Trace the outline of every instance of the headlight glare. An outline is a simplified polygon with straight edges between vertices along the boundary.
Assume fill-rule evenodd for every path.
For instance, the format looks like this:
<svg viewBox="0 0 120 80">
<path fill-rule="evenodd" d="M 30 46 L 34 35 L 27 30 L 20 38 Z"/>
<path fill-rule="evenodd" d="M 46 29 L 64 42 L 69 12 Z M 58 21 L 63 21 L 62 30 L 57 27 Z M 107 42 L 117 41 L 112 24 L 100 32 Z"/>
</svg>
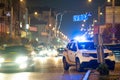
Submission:
<svg viewBox="0 0 120 80">
<path fill-rule="evenodd" d="M 25 69 L 27 66 L 27 64 L 23 63 L 25 64 L 21 64 L 20 67 L 20 69 Z"/>
<path fill-rule="evenodd" d="M 22 56 L 24 57 L 18 57 L 15 62 L 18 63 L 22 63 L 26 61 L 27 61 L 28 57 L 26 56 Z"/>
<path fill-rule="evenodd" d="M 0 63 L 4 62 L 5 59 L 4 58 L 0 58 Z"/>
</svg>

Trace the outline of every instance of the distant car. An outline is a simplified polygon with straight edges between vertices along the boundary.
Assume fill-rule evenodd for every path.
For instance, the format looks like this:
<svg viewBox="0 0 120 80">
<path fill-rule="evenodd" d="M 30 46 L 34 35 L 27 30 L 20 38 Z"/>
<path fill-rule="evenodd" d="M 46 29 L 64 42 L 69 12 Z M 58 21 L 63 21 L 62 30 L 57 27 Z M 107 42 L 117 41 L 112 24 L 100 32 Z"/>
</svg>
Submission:
<svg viewBox="0 0 120 80">
<path fill-rule="evenodd" d="M 40 50 L 38 54 L 39 56 L 46 57 L 44 56 L 54 57 L 58 56 L 58 54 L 57 50 L 53 49 L 49 49 L 45 48 L 45 49 Z"/>
<path fill-rule="evenodd" d="M 63 55 L 63 50 L 64 52 L 65 48 L 58 48 L 57 51 L 58 51 L 58 55 L 61 56 Z"/>
<path fill-rule="evenodd" d="M 98 60 L 97 55 L 97 51 L 95 45 L 94 47 L 94 42 L 90 41 L 90 42 L 88 41 L 84 42 L 74 41 L 70 41 L 67 45 L 65 51 L 63 53 L 63 64 L 64 70 L 68 70 L 70 66 L 76 66 L 76 70 L 79 71 L 84 71 L 85 68 L 90 68 L 95 69 L 97 68 L 99 64 L 97 60 Z M 115 66 L 115 56 L 112 51 L 107 49 L 103 49 L 104 53 L 104 60 L 110 70 L 114 70 Z"/>
<path fill-rule="evenodd" d="M 53 57 L 57 57 L 58 55 L 58 53 L 56 49 L 48 49 L 47 57 L 48 56 Z"/>
<path fill-rule="evenodd" d="M 120 44 L 108 44 L 110 45 L 105 45 L 108 49 L 113 51 L 115 55 L 120 55 Z"/>
<path fill-rule="evenodd" d="M 0 52 L 0 71 L 9 70 L 16 70 L 20 71 L 31 70 L 34 68 L 34 63 L 33 56 L 34 58 L 33 52 L 34 51 L 32 51 L 26 47 L 22 45 L 17 46 L 19 45 L 15 46 L 9 46 L 5 47 L 5 48 L 2 52 L 1 54 Z"/>
</svg>

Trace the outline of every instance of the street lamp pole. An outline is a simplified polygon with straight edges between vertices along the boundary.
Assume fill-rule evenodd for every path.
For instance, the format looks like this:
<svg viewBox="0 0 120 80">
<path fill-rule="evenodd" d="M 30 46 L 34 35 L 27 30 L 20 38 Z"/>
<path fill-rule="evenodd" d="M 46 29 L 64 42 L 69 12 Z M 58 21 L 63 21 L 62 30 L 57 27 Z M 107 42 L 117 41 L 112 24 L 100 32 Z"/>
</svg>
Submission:
<svg viewBox="0 0 120 80">
<path fill-rule="evenodd" d="M 112 20 L 112 27 L 114 31 L 115 25 L 115 0 L 112 0 L 112 9 L 113 13 L 112 16 L 113 20 L 112 18 L 113 22 Z M 113 40 L 112 41 L 113 44 L 115 44 L 115 39 L 114 41 L 115 37 L 115 32 L 113 32 L 112 37 Z"/>
<path fill-rule="evenodd" d="M 62 14 L 61 13 L 57 13 L 56 16 L 55 28 L 55 36 L 57 36 L 57 32 L 58 20 L 58 16 Z"/>
<path fill-rule="evenodd" d="M 64 14 L 61 14 L 60 21 L 58 28 L 58 32 L 61 26 L 62 19 Z"/>
</svg>

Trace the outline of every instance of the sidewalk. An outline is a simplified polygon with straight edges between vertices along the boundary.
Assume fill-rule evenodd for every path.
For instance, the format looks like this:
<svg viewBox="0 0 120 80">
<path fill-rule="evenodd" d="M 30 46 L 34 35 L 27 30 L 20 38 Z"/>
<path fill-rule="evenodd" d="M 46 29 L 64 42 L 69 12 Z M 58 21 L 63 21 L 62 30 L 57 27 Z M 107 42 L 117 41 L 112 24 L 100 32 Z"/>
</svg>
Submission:
<svg viewBox="0 0 120 80">
<path fill-rule="evenodd" d="M 120 80 L 120 72 L 114 71 L 110 71 L 110 74 L 107 76 L 101 76 L 98 74 L 100 73 L 95 70 L 92 70 L 88 78 L 88 80 Z"/>
</svg>

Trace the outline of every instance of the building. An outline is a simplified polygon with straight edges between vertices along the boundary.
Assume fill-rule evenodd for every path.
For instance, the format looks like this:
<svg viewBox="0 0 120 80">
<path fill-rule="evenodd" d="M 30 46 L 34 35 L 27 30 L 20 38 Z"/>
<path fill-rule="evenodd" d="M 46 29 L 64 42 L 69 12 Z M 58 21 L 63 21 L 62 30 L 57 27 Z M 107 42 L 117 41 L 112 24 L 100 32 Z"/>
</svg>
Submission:
<svg viewBox="0 0 120 80">
<path fill-rule="evenodd" d="M 5 43 L 11 42 L 13 38 L 14 39 L 18 39 L 19 41 L 18 37 L 19 39 L 21 35 L 21 29 L 25 26 L 26 22 L 26 16 L 25 18 L 26 12 L 26 0 L 0 0 L 0 35 L 2 44 Z"/>
<path fill-rule="evenodd" d="M 66 38 L 63 33 L 62 33 L 56 29 L 55 30 L 56 21 L 56 17 L 55 19 L 56 15 L 54 10 L 53 12 L 50 8 L 46 9 L 40 9 L 42 8 L 38 9 L 36 9 L 38 10 L 34 12 L 28 11 L 32 13 L 29 14 L 30 20 L 30 29 L 29 27 L 31 34 L 30 38 L 31 40 L 33 39 L 37 40 L 39 44 L 43 44 L 47 46 L 47 47 L 60 46 L 60 44 L 62 45 L 67 40 L 65 40 Z M 55 36 L 58 35 L 60 36 Z"/>
</svg>

